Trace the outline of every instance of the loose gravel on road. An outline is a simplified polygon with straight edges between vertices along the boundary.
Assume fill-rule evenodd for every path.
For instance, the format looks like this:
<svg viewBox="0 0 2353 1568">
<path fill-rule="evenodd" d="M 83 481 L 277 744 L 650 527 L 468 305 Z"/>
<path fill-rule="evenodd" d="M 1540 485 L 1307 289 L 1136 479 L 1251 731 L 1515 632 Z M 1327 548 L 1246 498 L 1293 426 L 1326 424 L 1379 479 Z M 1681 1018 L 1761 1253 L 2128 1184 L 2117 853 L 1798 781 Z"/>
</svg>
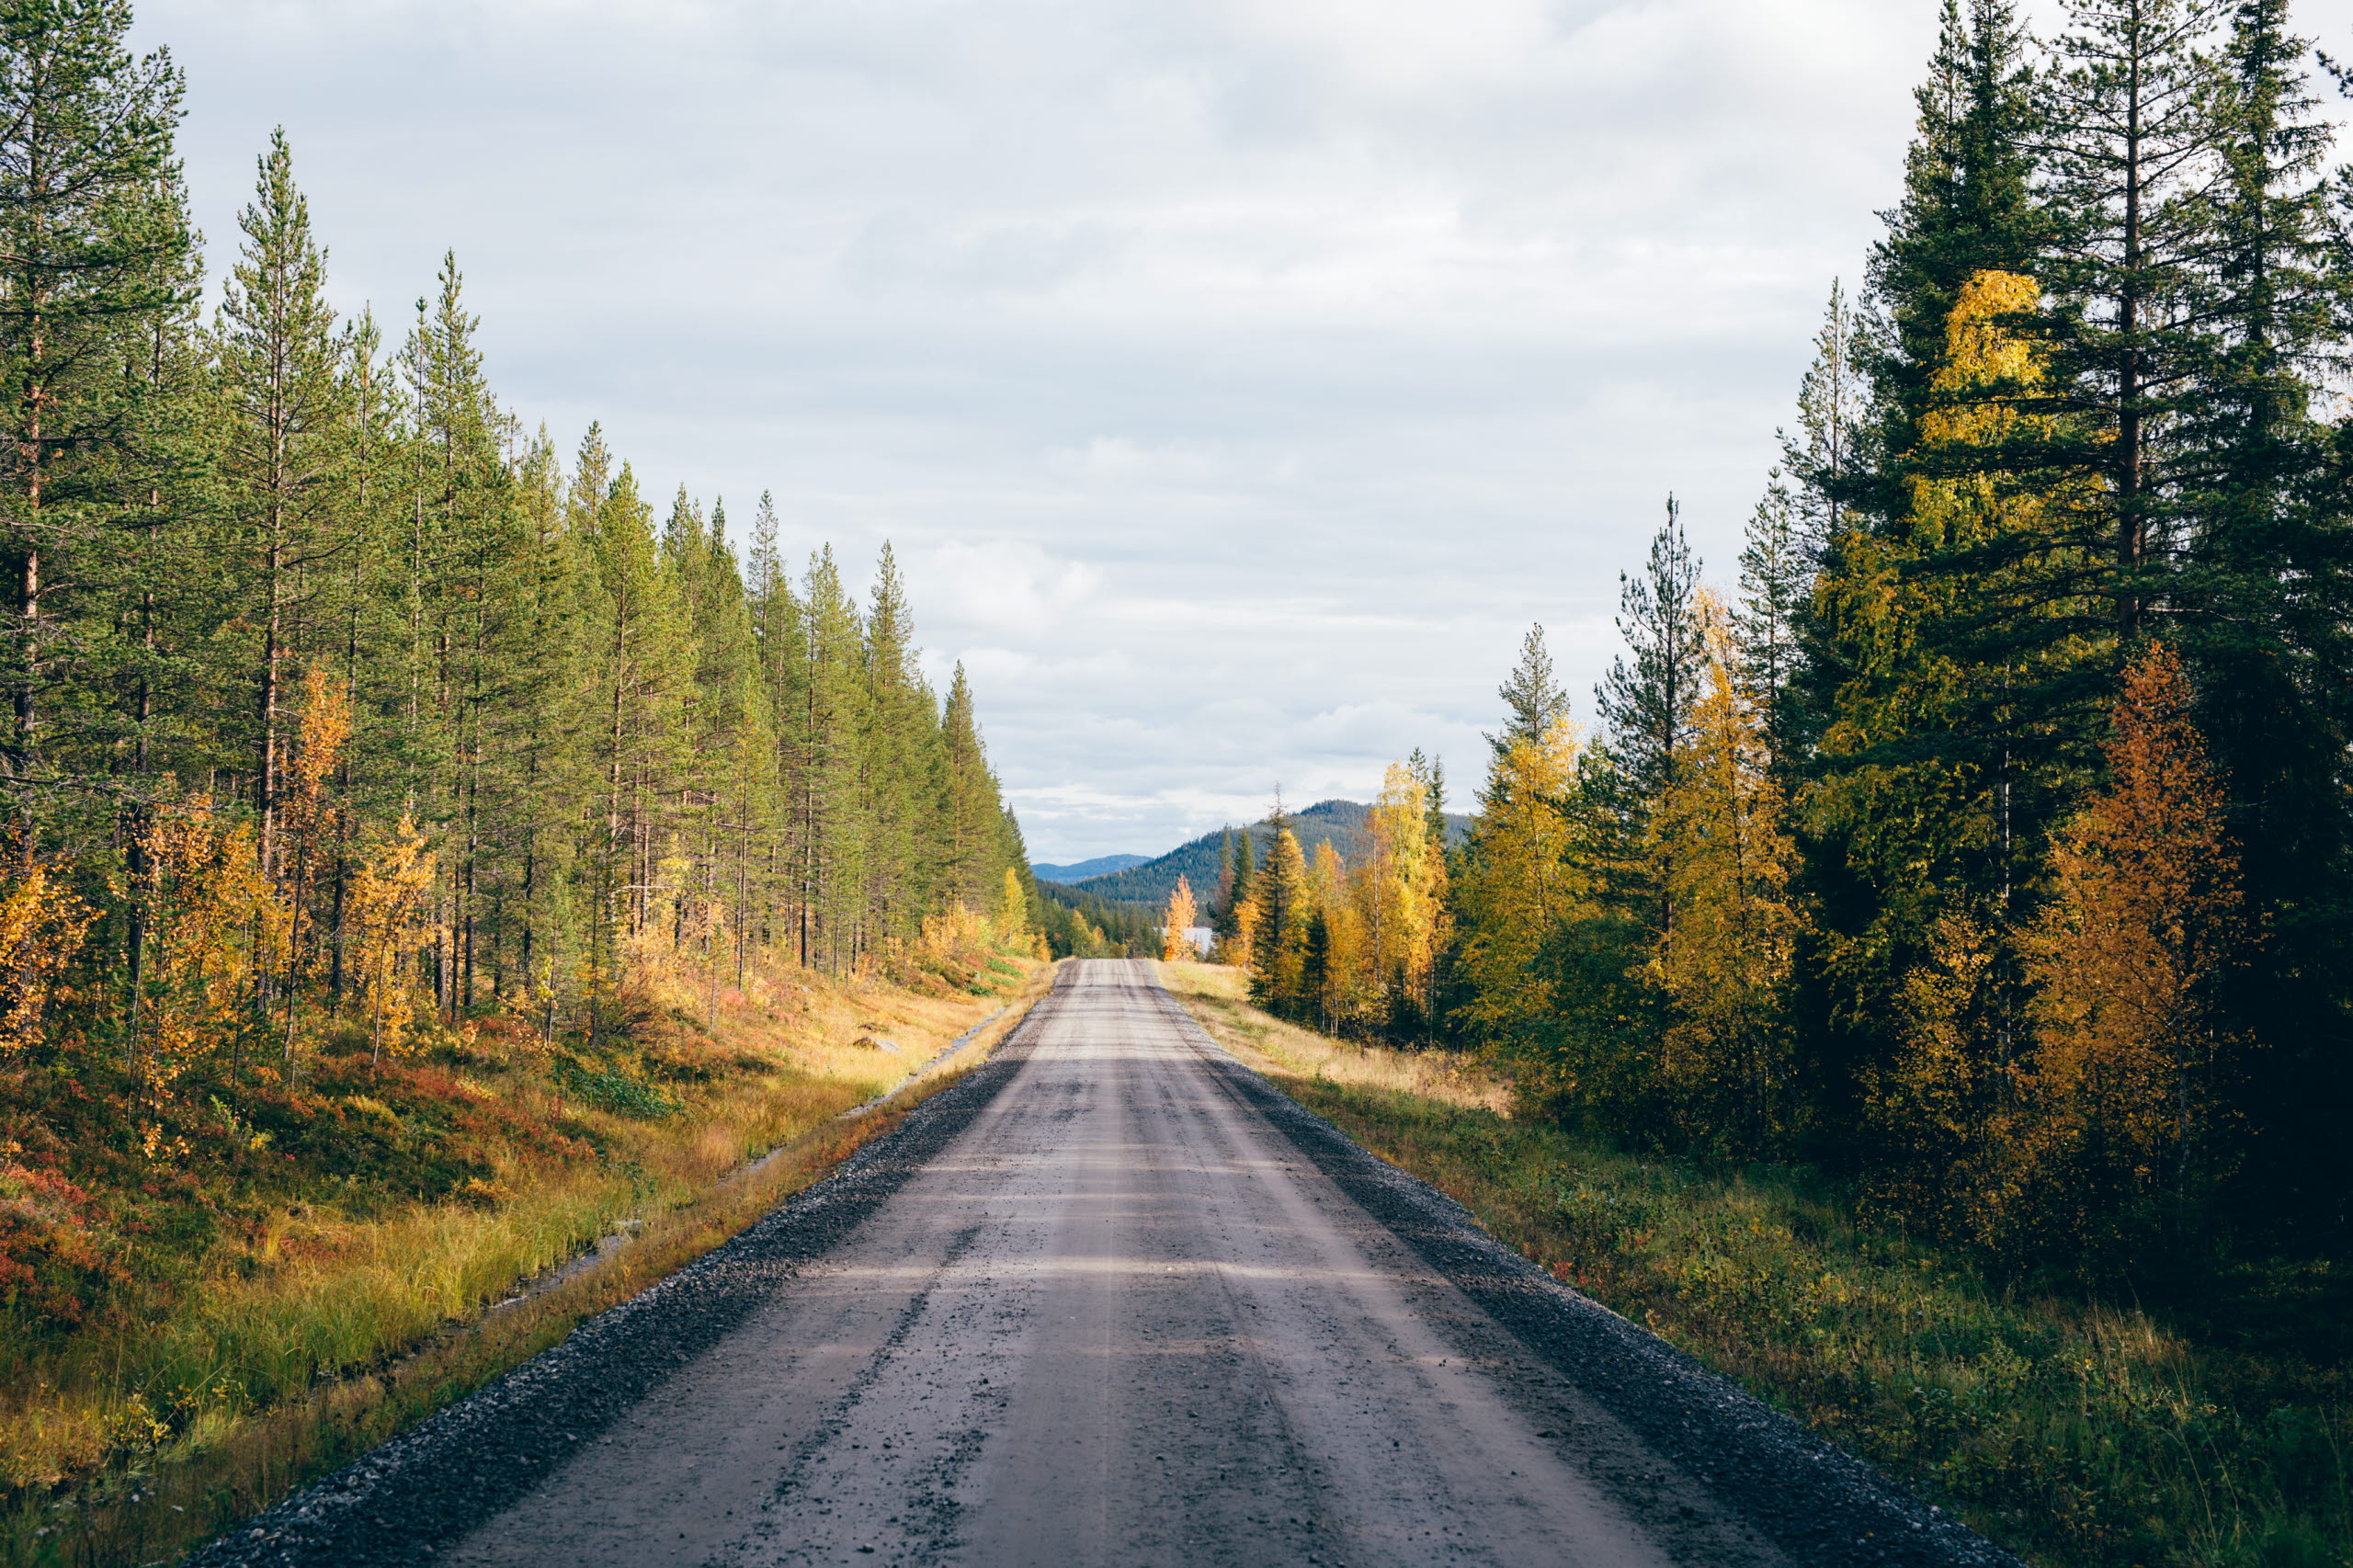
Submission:
<svg viewBox="0 0 2353 1568">
<path fill-rule="evenodd" d="M 539 1358 L 196 1555 L 203 1568 L 274 1564 L 759 1568 L 773 1564 L 1230 1564 L 2011 1565 L 2015 1560 L 1486 1236 L 1458 1205 L 1366 1153 L 1218 1049 L 1141 964 L 1074 963 L 992 1060 L 753 1228 Z"/>
</svg>

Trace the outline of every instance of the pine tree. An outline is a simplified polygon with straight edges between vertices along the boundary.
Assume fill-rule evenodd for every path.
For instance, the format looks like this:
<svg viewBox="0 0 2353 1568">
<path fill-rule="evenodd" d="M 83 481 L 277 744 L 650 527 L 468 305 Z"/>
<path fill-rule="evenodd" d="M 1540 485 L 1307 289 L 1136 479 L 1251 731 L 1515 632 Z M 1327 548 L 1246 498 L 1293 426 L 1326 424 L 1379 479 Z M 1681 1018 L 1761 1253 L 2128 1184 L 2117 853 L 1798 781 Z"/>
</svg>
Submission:
<svg viewBox="0 0 2353 1568">
<path fill-rule="evenodd" d="M 1800 385 L 1796 432 L 1781 431 L 1782 463 L 1769 473 L 1766 491 L 1749 521 L 1740 562 L 1741 601 L 1736 622 L 1742 670 L 1763 718 L 1777 767 L 1787 777 L 1818 737 L 1821 717 L 1809 702 L 1804 628 L 1816 571 L 1858 518 L 1847 499 L 1859 486 L 1868 397 L 1859 363 L 1863 358 L 1863 340 L 1842 283 L 1835 281 L 1813 360 Z"/>
<path fill-rule="evenodd" d="M 144 339 L 188 299 L 186 262 L 193 243 L 179 201 L 172 146 L 185 84 L 164 52 L 134 60 L 124 46 L 132 17 L 128 0 L 57 0 L 0 10 L 0 379 L 7 387 L 0 438 L 0 547 L 11 581 L 13 619 L 5 680 L 14 719 L 0 759 L 16 812 L 28 820 L 62 781 L 46 755 L 43 708 L 65 642 L 81 637 L 76 617 L 58 598 L 61 585 L 83 575 L 79 557 L 107 548 L 107 519 L 142 498 L 119 494 L 120 462 L 140 434 L 153 380 L 122 373 L 125 359 L 145 360 Z M 20 834 L 21 852 L 32 854 L 36 839 Z"/>
<path fill-rule="evenodd" d="M 725 983 L 792 960 L 870 975 L 898 943 L 1028 945 L 1037 900 L 1019 829 L 988 767 L 972 690 L 960 676 L 946 725 L 917 671 L 912 611 L 888 553 L 864 615 L 821 551 L 801 592 L 783 574 L 773 505 L 763 499 L 747 581 L 717 504 L 706 513 L 683 488 L 659 539 L 634 475 L 592 427 L 568 480 L 544 431 L 529 440 L 494 398 L 460 273 L 449 256 L 395 356 L 366 311 L 339 327 L 285 135 L 271 137 L 210 327 L 173 138 L 181 84 L 167 57 L 131 58 L 123 0 L 43 0 L 0 9 L 0 369 L 10 380 L 0 446 L 0 548 L 15 571 L 0 772 L 0 1043 L 27 1104 L 80 1104 L 97 1145 L 161 1166 L 234 1153 L 243 1191 L 259 1145 L 222 1142 L 263 1103 L 291 1128 L 335 1103 L 305 1085 L 355 1025 L 379 1067 L 445 1028 L 497 1040 L 504 1022 L 528 1022 L 543 1047 L 502 1063 L 514 1075 L 592 1050 L 624 1073 L 636 1021 L 613 1006 L 622 991 L 694 978 L 714 1024 Z M 1142 953 L 1142 921 L 1105 909 L 1058 928 Z"/>
<path fill-rule="evenodd" d="M 551 1033 L 559 995 L 580 958 L 569 892 L 579 844 L 572 829 L 589 808 L 595 788 L 580 767 L 591 716 L 584 710 L 592 649 L 581 616 L 585 604 L 582 541 L 569 531 L 559 457 L 543 426 L 516 468 L 517 513 L 528 537 L 528 569 L 518 577 L 516 624 L 529 631 L 509 670 L 504 694 L 507 707 L 506 752 L 515 848 L 506 918 L 501 920 L 495 994 L 535 998 L 542 1033 Z M 504 971 L 509 942 L 513 952 L 513 980 Z"/>
<path fill-rule="evenodd" d="M 773 767 L 780 797 L 777 827 L 768 843 L 767 874 L 786 904 L 773 915 L 778 931 L 789 933 L 798 963 L 808 964 L 811 924 L 806 903 L 805 815 L 810 712 L 807 697 L 809 643 L 802 608 L 785 569 L 779 537 L 779 523 L 771 494 L 764 493 L 755 515 L 747 582 L 748 606 L 776 750 Z"/>
<path fill-rule="evenodd" d="M 665 803 L 681 750 L 680 707 L 690 666 L 689 635 L 675 579 L 664 567 L 648 508 L 625 463 L 598 498 L 582 535 L 588 568 L 582 586 L 589 603 L 582 619 L 589 651 L 594 729 L 586 747 L 598 785 L 589 851 L 593 986 L 608 990 L 620 980 L 628 940 L 645 933 L 655 914 L 655 873 L 667 825 Z M 593 484 L 605 460 L 593 432 L 582 450 L 574 494 Z"/>
<path fill-rule="evenodd" d="M 991 876 L 996 790 L 978 730 L 970 684 L 960 663 L 953 675 L 943 720 L 942 824 L 938 835 L 942 869 L 941 899 L 946 905 L 972 904 Z"/>
<path fill-rule="evenodd" d="M 1835 280 L 1815 344 L 1815 356 L 1800 385 L 1796 431 L 1780 431 L 1781 472 L 1796 488 L 1791 497 L 1795 561 L 1810 568 L 1831 541 L 1848 526 L 1847 498 L 1859 470 L 1869 395 L 1858 361 L 1863 358 L 1864 340 L 1842 280 Z"/>
<path fill-rule="evenodd" d="M 462 276 L 452 255 L 445 254 L 433 297 L 418 300 L 418 321 L 401 358 L 412 401 L 408 735 L 422 825 L 449 837 L 450 851 L 437 858 L 444 879 L 435 894 L 436 996 L 445 1008 L 473 1004 L 485 858 L 496 851 L 485 835 L 504 815 L 484 791 L 494 787 L 492 704 L 506 651 L 519 632 L 512 619 L 517 575 L 527 558 L 502 446 L 509 424 L 490 393 L 477 341 L 480 320 L 465 308 Z"/>
<path fill-rule="evenodd" d="M 1555 722 L 1568 716 L 1570 701 L 1556 678 L 1541 625 L 1533 625 L 1524 638 L 1518 662 L 1498 693 L 1506 706 L 1506 719 L 1503 731 L 1488 737 L 1491 747 L 1499 756 L 1518 740 L 1540 740 L 1550 733 Z"/>
<path fill-rule="evenodd" d="M 255 200 L 239 216 L 244 243 L 222 302 L 215 352 L 221 392 L 222 506 L 232 530 L 232 549 L 254 564 L 236 575 L 252 597 L 233 597 L 224 605 L 231 624 L 253 628 L 259 643 L 243 675 L 254 692 L 245 756 L 252 771 L 260 872 L 275 876 L 276 824 L 286 750 L 287 665 L 311 650 L 316 598 L 339 580 L 343 556 L 358 547 L 349 522 L 350 414 L 333 311 L 324 299 L 324 259 L 311 233 L 307 205 L 293 182 L 290 152 L 281 129 L 262 159 Z"/>
<path fill-rule="evenodd" d="M 1669 499 L 1666 523 L 1652 540 L 1646 570 L 1641 577 L 1621 576 L 1621 603 L 1617 623 L 1633 659 L 1617 658 L 1597 696 L 1597 710 L 1608 730 L 1612 750 L 1641 801 L 1657 800 L 1674 786 L 1677 750 L 1688 730 L 1703 654 L 1703 640 L 1697 616 L 1699 564 L 1685 540 L 1677 504 Z"/>
<path fill-rule="evenodd" d="M 828 546 L 812 561 L 802 592 L 807 672 L 800 696 L 801 744 L 805 748 L 796 823 L 802 889 L 801 899 L 811 965 L 841 973 L 856 965 L 864 951 L 869 820 L 862 812 L 863 747 L 868 723 L 864 636 L 857 604 L 846 591 Z M 972 876 L 962 886 L 964 907 L 985 907 L 982 835 L 991 830 L 984 817 L 978 817 L 966 827 L 972 843 Z"/>
<path fill-rule="evenodd" d="M 917 850 L 936 810 L 939 791 L 938 716 L 934 699 L 917 670 L 906 591 L 888 542 L 881 551 L 866 620 L 865 793 L 870 829 L 869 898 L 879 931 L 892 936 L 911 936 L 930 896 L 934 869 Z M 974 882 L 972 908 L 988 907 L 983 889 Z"/>
<path fill-rule="evenodd" d="M 710 975 L 724 966 L 740 987 L 750 958 L 752 905 L 765 877 L 770 825 L 778 812 L 776 738 L 749 602 L 734 555 L 726 540 L 724 506 L 714 505 L 708 529 L 689 506 L 676 528 L 675 574 L 690 580 L 691 636 L 697 657 L 686 796 L 682 802 L 690 897 Z M 721 942 L 722 927 L 732 930 L 732 940 Z"/>
</svg>

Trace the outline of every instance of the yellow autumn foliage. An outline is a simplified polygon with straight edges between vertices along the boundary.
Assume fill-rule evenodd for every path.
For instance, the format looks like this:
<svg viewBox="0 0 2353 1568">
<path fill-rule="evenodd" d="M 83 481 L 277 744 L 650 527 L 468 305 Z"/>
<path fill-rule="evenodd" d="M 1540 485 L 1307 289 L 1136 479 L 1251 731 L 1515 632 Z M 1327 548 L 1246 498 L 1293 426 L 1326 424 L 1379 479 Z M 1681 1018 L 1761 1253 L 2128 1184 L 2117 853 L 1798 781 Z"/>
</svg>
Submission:
<svg viewBox="0 0 2353 1568">
<path fill-rule="evenodd" d="M 353 935 L 361 1004 L 370 1025 L 371 1060 L 404 1048 L 415 1007 L 411 989 L 402 983 L 402 959 L 424 940 L 419 916 L 437 866 L 412 818 L 404 814 L 393 834 L 377 845 L 353 878 L 347 923 Z"/>
<path fill-rule="evenodd" d="M 1460 962 L 1473 1001 L 1463 1010 L 1470 1022 L 1494 1033 L 1507 1033 L 1552 1013 L 1555 997 L 1540 962 L 1544 946 L 1587 894 L 1583 874 L 1573 858 L 1574 831 L 1562 808 L 1574 787 L 1579 739 L 1574 724 L 1561 718 L 1539 739 L 1516 739 L 1493 761 L 1482 801 L 1481 832 L 1464 872 L 1461 892 L 1466 932 Z"/>
<path fill-rule="evenodd" d="M 56 869 L 43 860 L 19 866 L 0 892 L 0 1062 L 38 1042 L 47 1007 L 58 982 L 77 951 L 95 914 L 60 881 Z"/>
<path fill-rule="evenodd" d="M 1180 875 L 1163 915 L 1164 961 L 1189 961 L 1199 957 L 1188 934 L 1199 919 L 1196 901 L 1188 878 Z"/>
<path fill-rule="evenodd" d="M 1802 923 L 1789 893 L 1796 855 L 1759 716 L 1745 695 L 1724 606 L 1703 589 L 1699 603 L 1707 661 L 1689 737 L 1680 749 L 1677 785 L 1653 815 L 1652 851 L 1677 916 L 1672 930 L 1661 934 L 1649 971 L 1675 1004 L 1659 1056 L 1663 1089 L 1690 1127 L 1761 1146 L 1772 1131 L 1788 1076 L 1788 1043 L 1779 1004 Z"/>
<path fill-rule="evenodd" d="M 1426 1013 L 1430 1006 L 1434 961 L 1447 932 L 1447 870 L 1443 846 L 1433 841 L 1428 830 L 1428 801 L 1426 788 L 1404 763 L 1391 763 L 1370 817 L 1369 846 L 1357 896 L 1365 928 L 1366 963 L 1381 983 L 1393 985 L 1416 1010 Z"/>
</svg>

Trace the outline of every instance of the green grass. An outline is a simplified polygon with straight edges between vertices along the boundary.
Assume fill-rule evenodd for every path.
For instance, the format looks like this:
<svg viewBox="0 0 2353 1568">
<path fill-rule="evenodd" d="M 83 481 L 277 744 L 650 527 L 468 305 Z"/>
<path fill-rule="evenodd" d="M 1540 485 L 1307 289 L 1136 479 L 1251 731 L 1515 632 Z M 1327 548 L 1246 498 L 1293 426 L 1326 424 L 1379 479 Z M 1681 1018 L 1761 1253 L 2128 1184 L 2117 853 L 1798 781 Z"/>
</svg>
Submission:
<svg viewBox="0 0 2353 1568">
<path fill-rule="evenodd" d="M 1793 1168 L 1728 1171 L 1625 1153 L 1498 1113 L 1476 1085 L 1396 1087 L 1412 1064 L 1312 1038 L 1198 986 L 1188 999 L 1207 1026 L 1292 1096 L 1373 1151 L 1465 1203 L 1490 1231 L 1586 1294 L 1647 1326 L 1845 1447 L 1881 1465 L 2031 1560 L 2069 1568 L 2311 1568 L 2353 1562 L 2353 1397 L 2336 1344 L 2344 1325 L 2314 1319 L 2336 1292 L 2268 1277 L 2244 1282 L 2240 1299 L 2292 1297 L 2267 1334 L 2214 1332 L 2236 1314 L 2211 1307 L 2197 1324 L 2097 1303 L 2004 1293 L 1961 1258 L 1868 1223 L 1838 1187 Z"/>
</svg>

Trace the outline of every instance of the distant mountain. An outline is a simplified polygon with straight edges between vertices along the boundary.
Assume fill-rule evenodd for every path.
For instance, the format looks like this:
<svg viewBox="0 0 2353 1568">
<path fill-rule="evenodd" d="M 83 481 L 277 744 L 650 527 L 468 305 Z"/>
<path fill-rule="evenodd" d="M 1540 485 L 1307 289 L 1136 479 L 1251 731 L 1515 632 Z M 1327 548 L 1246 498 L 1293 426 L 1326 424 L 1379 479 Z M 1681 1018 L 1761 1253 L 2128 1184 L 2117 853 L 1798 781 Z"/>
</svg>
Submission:
<svg viewBox="0 0 2353 1568">
<path fill-rule="evenodd" d="M 1148 863 L 1153 857 L 1131 854 L 1114 854 L 1064 865 L 1035 864 L 1031 869 L 1034 875 L 1044 880 L 1065 884 L 1072 884 L 1089 878 L 1119 871 Z"/>
<path fill-rule="evenodd" d="M 1258 858 L 1262 864 L 1274 831 L 1264 823 L 1222 829 L 1200 836 L 1159 858 L 1087 878 L 1072 885 L 1110 902 L 1163 906 L 1181 876 L 1188 880 L 1204 908 L 1220 885 L 1226 833 L 1250 832 L 1258 839 Z M 1311 858 L 1318 845 L 1329 839 L 1345 860 L 1362 854 L 1370 808 L 1360 802 L 1336 800 L 1318 802 L 1293 814 L 1293 833 Z M 1449 812 L 1448 819 L 1449 843 L 1460 844 L 1468 835 L 1472 818 Z"/>
</svg>

